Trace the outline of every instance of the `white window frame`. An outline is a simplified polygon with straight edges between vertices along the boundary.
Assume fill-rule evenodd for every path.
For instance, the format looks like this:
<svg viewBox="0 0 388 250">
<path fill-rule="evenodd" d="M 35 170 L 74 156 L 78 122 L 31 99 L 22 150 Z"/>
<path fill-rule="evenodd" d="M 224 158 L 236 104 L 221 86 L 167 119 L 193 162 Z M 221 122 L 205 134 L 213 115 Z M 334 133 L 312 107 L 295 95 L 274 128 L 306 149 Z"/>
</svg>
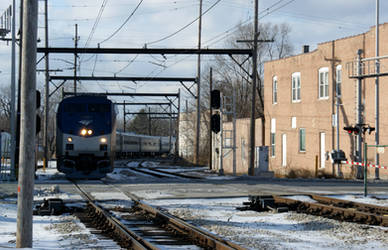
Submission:
<svg viewBox="0 0 388 250">
<path fill-rule="evenodd" d="M 302 101 L 301 100 L 301 87 L 300 72 L 295 72 L 292 74 L 291 91 L 291 99 L 293 103 Z"/>
<path fill-rule="evenodd" d="M 306 129 L 304 128 L 300 128 L 299 131 L 299 152 L 306 152 Z M 303 135 L 304 135 L 303 139 L 303 143 L 302 140 L 302 132 L 303 130 Z M 302 147 L 302 143 L 304 147 L 303 149 Z"/>
<path fill-rule="evenodd" d="M 324 67 L 319 69 L 318 82 L 319 99 L 328 99 L 329 97 L 329 69 L 328 67 Z"/>
<path fill-rule="evenodd" d="M 278 84 L 278 80 L 277 76 L 275 76 L 273 77 L 272 90 L 272 100 L 273 104 L 277 104 L 277 100 L 278 94 L 277 96 Z"/>
<path fill-rule="evenodd" d="M 271 121 L 270 141 L 271 147 L 270 153 L 272 158 L 274 158 L 276 155 L 276 147 L 275 149 L 276 143 L 276 118 L 272 118 Z"/>
<path fill-rule="evenodd" d="M 336 86 L 335 92 L 338 97 L 341 97 L 342 95 L 342 88 L 341 90 L 342 86 L 342 65 L 338 65 L 336 68 L 336 84 L 335 88 Z M 337 85 L 339 90 L 337 93 Z"/>
<path fill-rule="evenodd" d="M 276 142 L 275 143 L 276 139 L 276 133 L 272 133 L 271 131 L 270 136 L 270 145 L 271 143 L 270 150 L 270 154 L 273 159 L 276 155 L 276 150 L 275 152 L 276 148 L 275 150 Z"/>
<path fill-rule="evenodd" d="M 297 118 L 295 117 L 291 117 L 291 127 L 292 129 L 296 129 L 297 127 Z"/>
</svg>

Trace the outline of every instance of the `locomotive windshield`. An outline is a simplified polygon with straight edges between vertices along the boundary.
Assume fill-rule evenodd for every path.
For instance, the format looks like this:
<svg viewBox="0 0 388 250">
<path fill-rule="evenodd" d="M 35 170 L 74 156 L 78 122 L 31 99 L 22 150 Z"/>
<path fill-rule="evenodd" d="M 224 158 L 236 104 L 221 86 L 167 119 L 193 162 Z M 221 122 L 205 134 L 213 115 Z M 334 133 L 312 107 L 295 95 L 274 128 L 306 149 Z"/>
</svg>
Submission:
<svg viewBox="0 0 388 250">
<path fill-rule="evenodd" d="M 86 112 L 101 113 L 105 113 L 110 112 L 110 106 L 109 104 L 93 103 L 95 104 L 76 103 L 68 103 L 64 104 L 64 112 L 69 113 L 79 113 Z"/>
</svg>

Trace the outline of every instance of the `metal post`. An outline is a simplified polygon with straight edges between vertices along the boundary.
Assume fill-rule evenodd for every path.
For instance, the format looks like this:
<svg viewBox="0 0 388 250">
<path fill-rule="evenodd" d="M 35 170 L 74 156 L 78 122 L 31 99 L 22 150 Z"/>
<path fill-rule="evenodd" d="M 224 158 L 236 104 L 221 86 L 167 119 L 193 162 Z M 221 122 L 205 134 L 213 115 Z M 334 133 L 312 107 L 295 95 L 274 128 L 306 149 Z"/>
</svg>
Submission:
<svg viewBox="0 0 388 250">
<path fill-rule="evenodd" d="M 379 77 L 377 76 L 375 79 L 375 145 L 379 146 Z M 376 58 L 379 57 L 379 0 L 376 0 Z M 376 59 L 376 75 L 378 75 L 379 75 L 380 71 L 380 64 L 378 59 Z M 376 149 L 375 159 L 376 165 L 380 165 L 379 155 Z M 375 168 L 375 179 L 379 179 L 379 168 Z"/>
<path fill-rule="evenodd" d="M 223 107 L 224 109 L 223 100 L 223 95 L 221 92 L 220 105 L 220 151 L 220 164 L 219 175 L 223 175 L 224 174 L 223 165 L 223 139 Z"/>
<path fill-rule="evenodd" d="M 148 123 L 149 135 L 153 134 L 152 133 L 152 128 L 151 117 L 151 113 L 150 115 L 151 111 L 151 109 L 152 108 L 148 107 L 148 111 L 149 115 L 148 118 Z"/>
<path fill-rule="evenodd" d="M 16 137 L 16 110 L 15 106 L 16 98 L 16 59 L 15 46 L 16 42 L 15 35 L 15 29 L 16 13 L 15 9 L 16 7 L 15 0 L 13 0 L 12 9 L 12 46 L 11 73 L 11 171 L 10 175 L 11 179 L 16 179 L 15 167 L 15 159 Z"/>
<path fill-rule="evenodd" d="M 211 95 L 213 88 L 213 71 L 211 66 L 210 69 L 209 77 L 210 79 L 209 83 L 210 91 L 209 99 L 210 107 L 209 120 L 211 124 L 211 119 L 213 111 L 212 104 L 211 106 L 212 100 L 212 93 Z M 213 148 L 212 141 L 213 143 L 212 131 L 210 127 L 209 130 L 209 169 L 212 170 L 212 152 Z"/>
<path fill-rule="evenodd" d="M 236 175 L 236 93 L 234 88 L 233 91 L 232 101 L 233 117 L 233 175 Z"/>
<path fill-rule="evenodd" d="M 367 146 L 368 148 L 366 141 L 364 144 L 364 197 L 368 196 L 367 195 Z"/>
<path fill-rule="evenodd" d="M 48 158 L 48 132 L 49 110 L 49 53 L 45 53 L 45 106 L 44 111 L 45 109 L 44 122 L 44 129 L 43 133 L 44 139 L 44 159 L 43 166 L 47 168 Z M 48 0 L 45 0 L 45 46 L 47 49 L 49 45 L 48 40 Z"/>
<path fill-rule="evenodd" d="M 74 92 L 76 95 L 77 91 L 77 78 L 76 80 L 77 74 L 77 53 L 74 53 Z M 75 36 L 74 40 L 75 44 L 75 49 L 77 49 L 78 43 L 78 26 L 79 25 L 75 24 Z"/>
<path fill-rule="evenodd" d="M 169 113 L 170 111 L 169 127 L 169 152 L 171 152 L 172 146 L 172 106 L 170 103 Z"/>
<path fill-rule="evenodd" d="M 33 199 L 34 182 L 35 160 L 35 141 L 36 113 L 35 109 L 36 97 L 36 72 L 37 30 L 38 8 L 38 1 L 32 0 L 24 0 L 23 23 L 23 29 L 24 29 L 22 41 L 23 45 L 22 58 L 21 87 L 21 116 L 20 149 L 19 159 L 20 165 L 18 191 L 18 198 L 16 244 L 16 248 L 32 248 L 32 221 Z"/>
<path fill-rule="evenodd" d="M 179 155 L 179 138 L 180 134 L 179 130 L 180 128 L 181 106 L 181 93 L 179 88 L 178 91 L 178 116 L 176 120 L 177 124 L 176 133 L 176 139 L 175 152 L 175 156 L 178 157 Z"/>
<path fill-rule="evenodd" d="M 125 101 L 124 99 L 123 112 L 123 131 L 125 134 L 126 130 L 126 108 Z"/>
<path fill-rule="evenodd" d="M 197 109 L 196 130 L 195 147 L 195 151 L 194 158 L 195 164 L 199 164 L 199 159 L 200 139 L 200 130 L 201 124 L 200 117 L 201 109 L 200 104 L 201 106 L 201 100 L 200 96 L 201 94 L 200 90 L 201 74 L 201 56 L 202 55 L 198 54 L 197 69 Z M 198 39 L 198 48 L 200 51 L 201 47 L 201 39 L 202 19 L 202 0 L 199 0 L 199 18 Z"/>
<path fill-rule="evenodd" d="M 361 124 L 363 123 L 362 114 L 362 79 L 363 78 L 359 77 L 357 81 L 358 81 L 357 86 L 357 125 Z M 362 162 L 362 140 L 361 133 L 358 133 L 357 138 L 357 144 L 356 161 L 358 162 Z M 357 53 L 358 55 L 357 59 L 358 69 L 358 76 L 360 76 L 361 76 L 362 72 L 361 54 L 363 53 L 363 52 L 360 48 Z M 357 173 L 357 178 L 361 178 L 362 173 L 361 172 L 361 168 L 359 165 Z"/>
<path fill-rule="evenodd" d="M 252 83 L 252 100 L 251 107 L 250 130 L 250 141 L 249 160 L 249 164 L 248 175 L 252 176 L 254 175 L 254 171 L 255 149 L 255 119 L 256 97 L 256 92 L 257 70 L 257 46 L 258 26 L 258 0 L 255 0 L 255 7 L 254 30 L 254 35 L 253 54 L 252 58 L 253 62 Z"/>
<path fill-rule="evenodd" d="M 336 84 L 336 122 L 337 144 L 337 153 L 339 153 L 340 148 L 340 142 L 339 125 L 340 127 L 339 120 L 339 109 L 340 103 L 339 92 L 339 88 L 337 80 L 336 82 L 335 80 Z M 338 163 L 337 166 L 337 173 L 340 178 L 342 175 L 340 171 L 341 171 L 340 167 L 340 163 Z M 342 77 L 342 70 L 341 72 L 341 79 Z"/>
</svg>

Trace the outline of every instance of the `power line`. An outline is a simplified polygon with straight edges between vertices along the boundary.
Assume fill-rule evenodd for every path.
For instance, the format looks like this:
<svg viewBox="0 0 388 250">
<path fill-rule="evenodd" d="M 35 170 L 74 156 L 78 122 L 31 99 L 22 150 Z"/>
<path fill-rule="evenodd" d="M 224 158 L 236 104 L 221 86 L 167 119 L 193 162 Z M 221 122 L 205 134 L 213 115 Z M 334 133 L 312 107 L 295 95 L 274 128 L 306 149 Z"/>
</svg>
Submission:
<svg viewBox="0 0 388 250">
<path fill-rule="evenodd" d="M 216 2 L 205 11 L 198 17 L 192 21 L 175 32 L 169 35 L 157 40 L 150 42 L 146 43 L 146 45 L 154 44 L 165 40 L 172 37 L 173 36 L 177 34 L 185 29 L 191 25 L 198 20 L 199 20 L 199 18 L 203 16 L 219 3 L 222 0 L 217 0 Z"/>
<path fill-rule="evenodd" d="M 101 19 L 101 17 L 105 8 L 106 4 L 108 0 L 103 0 L 103 1 L 98 14 L 97 16 L 94 24 L 89 35 L 84 47 L 87 47 L 93 36 L 96 30 L 98 24 Z"/>
<path fill-rule="evenodd" d="M 136 7 L 124 22 L 119 28 L 115 31 L 107 38 L 101 42 L 99 43 L 101 44 L 109 40 L 119 32 L 130 19 L 135 13 L 140 6 L 142 4 L 143 0 L 140 0 L 140 1 Z"/>
</svg>

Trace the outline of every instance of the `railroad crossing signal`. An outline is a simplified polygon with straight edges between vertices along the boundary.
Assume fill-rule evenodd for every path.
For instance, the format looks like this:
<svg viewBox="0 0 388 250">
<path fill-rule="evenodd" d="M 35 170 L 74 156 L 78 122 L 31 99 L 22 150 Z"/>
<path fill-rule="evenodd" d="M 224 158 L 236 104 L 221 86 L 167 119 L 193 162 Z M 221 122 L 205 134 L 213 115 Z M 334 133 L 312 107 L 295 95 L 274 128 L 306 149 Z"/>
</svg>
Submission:
<svg viewBox="0 0 388 250">
<path fill-rule="evenodd" d="M 363 133 L 361 134 L 365 134 L 365 132 L 368 132 L 370 135 L 374 130 L 375 132 L 375 128 L 365 124 L 359 124 L 354 126 L 349 126 L 342 128 L 350 134 L 352 134 L 354 133 L 356 135 Z"/>
<path fill-rule="evenodd" d="M 353 134 L 354 133 L 356 135 L 358 135 L 360 131 L 359 129 L 360 128 L 356 126 L 352 127 L 353 126 L 350 126 L 342 128 L 347 131 L 349 134 Z"/>
</svg>

